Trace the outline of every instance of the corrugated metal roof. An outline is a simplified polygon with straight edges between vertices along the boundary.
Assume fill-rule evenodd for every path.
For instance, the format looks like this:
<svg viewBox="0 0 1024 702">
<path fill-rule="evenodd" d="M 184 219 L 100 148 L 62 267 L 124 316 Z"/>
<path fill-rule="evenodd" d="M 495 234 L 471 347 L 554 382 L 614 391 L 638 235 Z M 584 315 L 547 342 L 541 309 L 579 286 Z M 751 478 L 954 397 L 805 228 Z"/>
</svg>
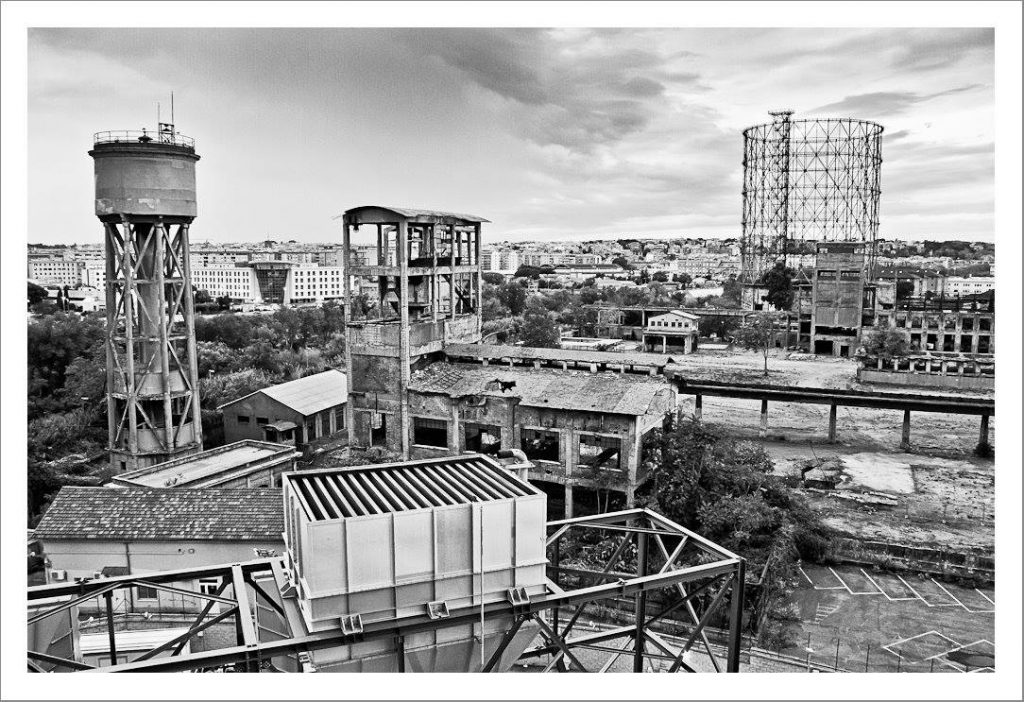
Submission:
<svg viewBox="0 0 1024 702">
<path fill-rule="evenodd" d="M 474 454 L 453 457 L 292 473 L 285 476 L 286 482 L 299 497 L 311 519 L 317 520 L 346 518 L 514 498 L 541 494 L 537 489 L 513 476 L 490 458 Z"/>
<path fill-rule="evenodd" d="M 461 220 L 467 223 L 489 223 L 489 220 L 475 215 L 413 208 L 396 207 L 381 205 L 365 205 L 347 210 L 342 216 L 349 217 L 362 211 L 376 209 L 388 211 L 408 219 L 435 220 Z M 367 220 L 366 223 L 374 223 Z"/>
<path fill-rule="evenodd" d="M 544 360 L 589 363 L 601 363 L 613 366 L 624 364 L 662 368 L 673 361 L 672 355 L 638 352 L 628 352 L 596 351 L 573 349 L 557 349 L 481 344 L 447 344 L 443 350 L 449 358 L 483 358 L 499 360 L 505 358 L 528 360 Z"/>
<path fill-rule="evenodd" d="M 61 489 L 35 530 L 39 539 L 133 541 L 137 540 L 254 541 L 279 541 L 284 528 L 281 490 L 271 488 L 206 489 L 138 488 L 120 489 L 67 486 Z"/>
<path fill-rule="evenodd" d="M 569 371 L 515 368 L 492 366 L 487 367 L 437 363 L 412 375 L 410 391 L 441 394 L 451 397 L 483 396 L 519 397 L 520 405 L 577 411 L 586 411 L 639 416 L 647 413 L 657 394 L 673 390 L 664 380 L 611 372 L 594 374 L 587 371 Z"/>
<path fill-rule="evenodd" d="M 218 409 L 222 409 L 260 393 L 286 406 L 304 416 L 309 416 L 347 401 L 347 377 L 343 372 L 332 369 L 327 371 L 259 390 L 246 396 L 221 405 Z"/>
</svg>

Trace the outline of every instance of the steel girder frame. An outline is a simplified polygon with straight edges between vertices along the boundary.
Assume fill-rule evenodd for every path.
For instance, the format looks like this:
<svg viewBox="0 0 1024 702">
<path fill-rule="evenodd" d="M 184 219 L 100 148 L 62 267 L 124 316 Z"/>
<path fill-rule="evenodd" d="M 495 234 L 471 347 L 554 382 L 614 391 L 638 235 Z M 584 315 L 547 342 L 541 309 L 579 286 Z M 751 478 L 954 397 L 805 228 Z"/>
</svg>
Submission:
<svg viewBox="0 0 1024 702">
<path fill-rule="evenodd" d="M 685 656 L 699 642 L 716 672 L 739 672 L 745 565 L 744 559 L 648 509 L 635 509 L 548 523 L 550 561 L 547 594 L 527 599 L 510 595 L 506 601 L 451 608 L 447 617 L 437 620 L 424 613 L 311 633 L 305 630 L 293 586 L 280 559 L 263 559 L 243 563 L 106 579 L 70 585 L 42 586 L 29 589 L 29 601 L 58 596 L 94 597 L 114 589 L 142 584 L 150 587 L 204 577 L 220 576 L 233 588 L 233 600 L 215 595 L 185 634 L 144 654 L 134 662 L 103 668 L 90 668 L 82 672 L 169 672 L 233 667 L 237 671 L 256 671 L 283 657 L 300 657 L 308 652 L 373 640 L 393 640 L 401 652 L 407 635 L 477 622 L 481 617 L 508 617 L 511 623 L 494 650 L 485 652 L 484 673 L 497 670 L 507 647 L 525 621 L 537 623 L 542 641 L 519 656 L 521 663 L 551 655 L 545 669 L 605 672 L 624 654 L 632 658 L 632 671 L 642 673 L 645 661 L 669 661 L 669 670 L 695 672 Z M 596 531 L 599 538 L 609 534 L 619 542 L 603 565 L 564 569 L 560 562 L 566 536 Z M 217 616 L 218 621 L 233 615 L 236 628 L 236 646 L 185 654 L 180 650 L 192 635 L 216 622 L 206 618 L 214 601 L 228 602 L 230 609 Z M 630 597 L 633 623 L 574 636 L 573 630 L 588 604 Z M 710 621 L 727 601 L 730 614 L 725 665 L 715 654 L 705 631 Z M 675 647 L 651 627 L 677 611 L 687 619 L 684 645 Z M 252 609 L 261 606 L 277 613 L 284 633 L 253 622 Z M 586 665 L 583 654 L 610 650 L 613 656 L 601 665 Z M 665 599 L 658 611 L 650 614 L 649 595 L 662 591 Z M 46 616 L 76 604 L 73 599 L 42 615 Z M 562 580 L 575 582 L 574 590 L 561 586 Z M 572 615 L 563 620 L 559 610 L 572 609 Z M 600 644 L 622 640 L 613 650 Z M 154 657 L 170 650 L 169 657 Z M 697 605 L 705 600 L 702 613 Z"/>
</svg>

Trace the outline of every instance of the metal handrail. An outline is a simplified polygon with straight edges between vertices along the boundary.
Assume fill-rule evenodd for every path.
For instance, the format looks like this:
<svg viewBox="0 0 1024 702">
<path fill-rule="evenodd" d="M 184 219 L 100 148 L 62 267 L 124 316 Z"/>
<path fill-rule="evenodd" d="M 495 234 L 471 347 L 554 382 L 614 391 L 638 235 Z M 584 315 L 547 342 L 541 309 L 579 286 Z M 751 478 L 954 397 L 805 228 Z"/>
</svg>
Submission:
<svg viewBox="0 0 1024 702">
<path fill-rule="evenodd" d="M 94 145 L 116 143 L 150 143 L 180 147 L 194 151 L 195 146 L 193 138 L 177 133 L 171 133 L 155 131 L 152 132 L 145 130 L 115 130 L 98 132 L 94 134 Z"/>
</svg>

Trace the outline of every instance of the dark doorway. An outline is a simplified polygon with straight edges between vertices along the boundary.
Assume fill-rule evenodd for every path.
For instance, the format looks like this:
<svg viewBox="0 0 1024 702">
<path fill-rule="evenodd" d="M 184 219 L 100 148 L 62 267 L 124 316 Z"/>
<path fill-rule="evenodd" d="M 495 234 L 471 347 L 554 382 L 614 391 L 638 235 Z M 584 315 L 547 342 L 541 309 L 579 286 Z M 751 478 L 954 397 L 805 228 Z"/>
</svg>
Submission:
<svg viewBox="0 0 1024 702">
<path fill-rule="evenodd" d="M 371 428 L 370 435 L 370 446 L 386 446 L 387 438 L 386 415 L 379 413 L 373 413 L 370 418 L 370 424 Z"/>
</svg>

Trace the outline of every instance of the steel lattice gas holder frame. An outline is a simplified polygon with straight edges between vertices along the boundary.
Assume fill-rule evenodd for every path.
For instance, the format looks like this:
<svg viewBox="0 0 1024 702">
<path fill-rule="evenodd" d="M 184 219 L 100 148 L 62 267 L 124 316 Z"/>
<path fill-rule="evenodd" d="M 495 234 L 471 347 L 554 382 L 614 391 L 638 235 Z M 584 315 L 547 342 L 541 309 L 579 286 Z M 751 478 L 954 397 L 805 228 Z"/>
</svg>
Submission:
<svg viewBox="0 0 1024 702">
<path fill-rule="evenodd" d="M 879 214 L 882 126 L 874 122 L 844 118 L 822 118 L 791 120 L 792 111 L 771 112 L 774 122 L 750 127 L 744 131 L 744 153 L 743 212 L 741 245 L 742 275 L 745 282 L 755 283 L 766 270 L 789 255 L 800 254 L 802 244 L 818 241 L 868 242 L 869 264 L 873 263 L 874 247 L 879 225 Z"/>
<path fill-rule="evenodd" d="M 397 672 L 410 671 L 404 651 L 405 636 L 478 622 L 481 617 L 507 617 L 511 624 L 483 660 L 470 663 L 467 671 L 496 672 L 517 663 L 541 662 L 545 670 L 607 672 L 623 655 L 632 660 L 632 671 L 643 672 L 646 662 L 657 661 L 671 672 L 695 672 L 685 655 L 698 645 L 716 672 L 739 672 L 745 567 L 744 559 L 648 509 L 636 509 L 547 523 L 549 565 L 546 593 L 532 598 L 511 587 L 506 601 L 437 611 L 425 606 L 422 613 L 363 624 L 358 616 L 341 620 L 337 628 L 309 633 L 304 627 L 295 589 L 281 559 L 263 559 L 242 563 L 118 577 L 28 588 L 30 641 L 47 640 L 38 629 L 90 599 L 111 597 L 113 592 L 140 586 L 186 592 L 172 584 L 219 576 L 223 584 L 216 594 L 186 593 L 205 602 L 186 632 L 148 651 L 131 663 L 99 668 L 46 651 L 27 651 L 29 671 L 127 672 L 231 670 L 240 672 L 308 670 L 309 652 L 376 640 L 398 643 Z M 563 559 L 570 538 L 586 535 L 603 540 L 612 553 L 601 565 L 573 566 Z M 235 646 L 197 652 L 182 652 L 188 639 L 220 622 L 234 622 Z M 631 603 L 624 613 L 633 620 L 624 625 L 602 627 L 591 633 L 574 633 L 582 614 L 599 606 L 621 610 L 624 599 Z M 505 649 L 526 622 L 538 628 L 539 638 L 516 660 L 510 660 Z M 724 613 L 728 621 L 726 646 L 713 646 L 707 634 L 709 623 Z M 114 611 L 108 606 L 105 621 L 111 645 L 116 646 Z M 653 630 L 672 614 L 675 638 Z M 595 651 L 602 662 L 593 664 Z"/>
</svg>

